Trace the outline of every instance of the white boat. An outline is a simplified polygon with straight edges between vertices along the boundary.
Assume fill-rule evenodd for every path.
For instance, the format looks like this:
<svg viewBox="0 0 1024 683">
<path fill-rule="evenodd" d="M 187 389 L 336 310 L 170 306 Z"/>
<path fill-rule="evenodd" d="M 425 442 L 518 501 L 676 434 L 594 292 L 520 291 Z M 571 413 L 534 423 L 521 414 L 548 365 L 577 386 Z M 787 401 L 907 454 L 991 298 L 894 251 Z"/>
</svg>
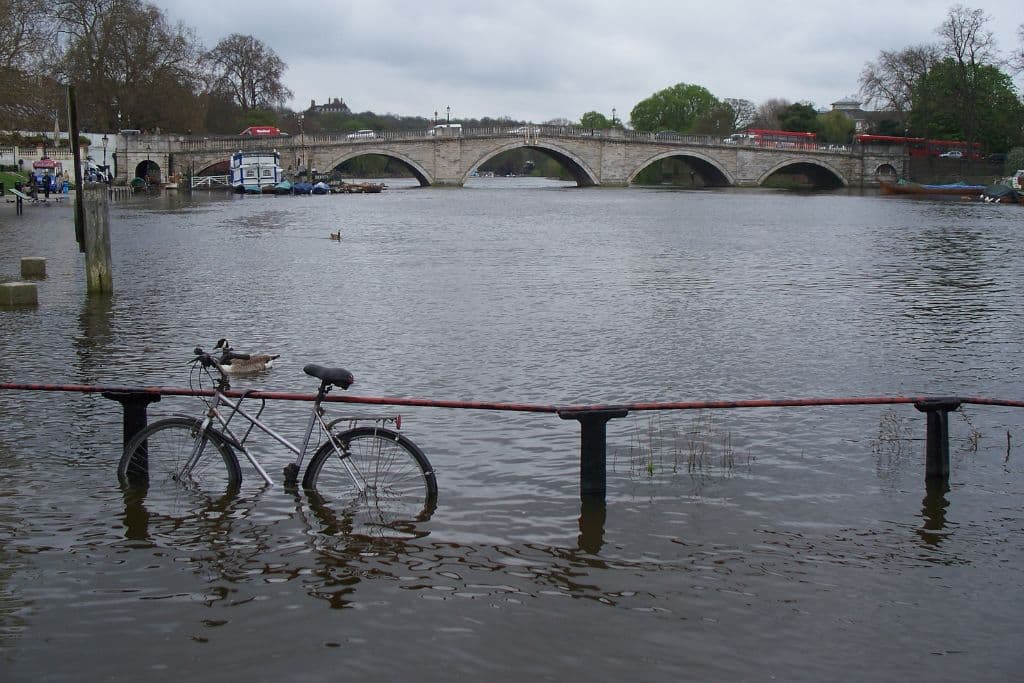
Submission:
<svg viewBox="0 0 1024 683">
<path fill-rule="evenodd" d="M 243 152 L 239 151 L 231 157 L 229 172 L 230 183 L 235 192 L 261 193 L 264 186 L 275 186 L 283 180 L 282 169 L 280 165 L 280 155 L 276 152 Z"/>
</svg>

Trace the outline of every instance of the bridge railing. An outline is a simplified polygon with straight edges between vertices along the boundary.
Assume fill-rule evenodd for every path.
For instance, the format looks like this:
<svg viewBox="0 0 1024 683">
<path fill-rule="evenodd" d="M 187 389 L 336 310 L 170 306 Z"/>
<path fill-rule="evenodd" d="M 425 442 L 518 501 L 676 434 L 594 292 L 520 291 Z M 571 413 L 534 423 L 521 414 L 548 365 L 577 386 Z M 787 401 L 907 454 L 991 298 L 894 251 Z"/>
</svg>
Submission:
<svg viewBox="0 0 1024 683">
<path fill-rule="evenodd" d="M 405 397 L 377 397 L 346 395 L 318 397 L 326 403 L 342 403 L 552 414 L 564 420 L 574 420 L 580 423 L 580 492 L 583 499 L 604 499 L 606 494 L 606 425 L 610 420 L 626 417 L 630 412 L 850 406 L 912 405 L 926 415 L 925 436 L 925 485 L 948 487 L 950 472 L 949 413 L 967 404 L 1024 408 L 1024 401 L 960 396 L 889 396 L 728 400 L 567 405 L 456 401 Z M 147 424 L 147 406 L 166 396 L 211 396 L 213 390 L 177 387 L 119 387 L 115 386 L 0 383 L 0 390 L 23 390 L 53 392 L 97 393 L 121 404 L 123 411 L 123 440 L 125 444 Z M 235 398 L 299 401 L 312 401 L 318 399 L 317 395 L 255 390 L 225 390 L 225 395 Z"/>
</svg>

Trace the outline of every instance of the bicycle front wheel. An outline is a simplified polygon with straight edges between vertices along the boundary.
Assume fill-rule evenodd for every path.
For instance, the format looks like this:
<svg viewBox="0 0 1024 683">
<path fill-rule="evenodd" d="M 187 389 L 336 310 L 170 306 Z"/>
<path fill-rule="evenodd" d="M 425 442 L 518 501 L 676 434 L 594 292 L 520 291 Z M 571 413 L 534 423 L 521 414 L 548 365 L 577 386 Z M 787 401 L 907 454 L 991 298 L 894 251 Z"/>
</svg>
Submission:
<svg viewBox="0 0 1024 683">
<path fill-rule="evenodd" d="M 203 503 L 237 490 L 241 480 L 241 473 L 237 458 L 228 442 L 217 431 L 201 432 L 201 420 L 181 417 L 160 420 L 149 425 L 134 436 L 126 446 L 118 467 L 118 479 L 126 486 L 145 490 L 145 506 L 149 511 L 176 514 L 190 507 L 192 503 Z"/>
<path fill-rule="evenodd" d="M 322 445 L 312 458 L 303 478 L 303 486 L 316 492 L 328 504 L 343 505 L 365 517 L 362 522 L 375 526 L 389 526 L 396 522 L 420 521 L 429 518 L 436 502 L 437 486 L 433 469 L 423 452 L 410 440 L 394 431 L 378 427 L 357 427 L 332 436 L 332 440 Z"/>
</svg>

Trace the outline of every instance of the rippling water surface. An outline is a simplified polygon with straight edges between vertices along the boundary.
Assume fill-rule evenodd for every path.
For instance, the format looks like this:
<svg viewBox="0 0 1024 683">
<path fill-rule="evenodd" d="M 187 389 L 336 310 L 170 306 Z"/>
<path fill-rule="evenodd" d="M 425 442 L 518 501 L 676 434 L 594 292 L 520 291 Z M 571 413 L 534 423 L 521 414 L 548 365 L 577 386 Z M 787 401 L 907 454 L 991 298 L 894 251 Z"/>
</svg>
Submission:
<svg viewBox="0 0 1024 683">
<path fill-rule="evenodd" d="M 582 506 L 578 494 L 579 425 L 550 415 L 403 408 L 403 431 L 426 451 L 437 471 L 441 497 L 433 517 L 387 537 L 353 534 L 343 514 L 314 505 L 301 493 L 258 486 L 251 470 L 240 495 L 177 519 L 161 518 L 123 497 L 114 473 L 121 436 L 120 408 L 97 395 L 0 391 L 0 665 L 5 680 L 317 680 L 346 677 L 374 680 L 1012 680 L 1024 663 L 1019 647 L 1024 569 L 1023 412 L 975 405 L 951 415 L 952 489 L 925 491 L 922 415 L 910 407 L 799 408 L 691 413 L 639 413 L 608 423 L 608 506 Z M 283 354 L 272 372 L 234 385 L 311 393 L 315 384 L 300 371 L 307 362 L 342 365 L 356 373 L 355 395 L 551 404 L 928 394 L 1020 399 L 1024 217 L 1016 207 L 843 195 L 578 189 L 554 182 L 499 179 L 455 191 L 395 186 L 382 195 L 291 198 L 175 197 L 126 201 L 111 209 L 115 296 L 89 300 L 67 206 L 0 208 L 0 275 L 16 277 L 22 255 L 48 258 L 38 310 L 0 311 L 0 382 L 184 386 L 190 349 L 226 336 L 238 347 Z M 298 438 L 306 403 L 269 406 L 269 421 Z M 199 411 L 195 399 L 167 398 L 150 407 L 150 416 Z M 275 477 L 288 457 L 268 445 L 259 456 Z"/>
</svg>

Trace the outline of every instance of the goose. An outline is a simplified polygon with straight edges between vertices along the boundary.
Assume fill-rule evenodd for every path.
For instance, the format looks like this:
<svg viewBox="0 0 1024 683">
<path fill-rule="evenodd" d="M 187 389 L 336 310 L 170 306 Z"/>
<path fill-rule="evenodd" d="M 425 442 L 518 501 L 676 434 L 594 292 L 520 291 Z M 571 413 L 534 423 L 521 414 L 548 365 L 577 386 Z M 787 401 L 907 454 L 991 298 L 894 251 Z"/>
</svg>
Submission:
<svg viewBox="0 0 1024 683">
<path fill-rule="evenodd" d="M 226 338 L 220 338 L 214 348 L 221 351 L 221 366 L 225 372 L 233 374 L 252 374 L 264 371 L 272 368 L 273 362 L 281 354 L 238 354 L 234 352 Z"/>
<path fill-rule="evenodd" d="M 330 233 L 330 239 L 336 241 L 340 241 L 341 237 L 340 229 L 338 232 L 334 232 Z"/>
</svg>

